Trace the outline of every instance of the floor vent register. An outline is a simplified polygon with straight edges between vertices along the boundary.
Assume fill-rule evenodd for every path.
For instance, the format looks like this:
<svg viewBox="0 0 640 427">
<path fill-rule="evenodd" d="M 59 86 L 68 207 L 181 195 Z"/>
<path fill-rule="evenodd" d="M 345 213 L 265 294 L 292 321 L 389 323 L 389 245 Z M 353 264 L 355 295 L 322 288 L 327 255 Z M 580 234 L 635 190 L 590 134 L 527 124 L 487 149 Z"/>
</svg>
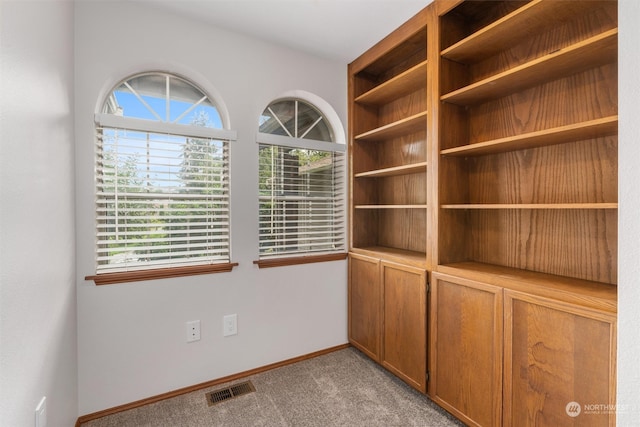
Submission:
<svg viewBox="0 0 640 427">
<path fill-rule="evenodd" d="M 241 383 L 237 384 L 221 389 L 206 393 L 207 402 L 209 406 L 215 405 L 222 402 L 227 401 L 236 397 L 250 393 L 255 392 L 255 388 L 251 381 Z"/>
</svg>

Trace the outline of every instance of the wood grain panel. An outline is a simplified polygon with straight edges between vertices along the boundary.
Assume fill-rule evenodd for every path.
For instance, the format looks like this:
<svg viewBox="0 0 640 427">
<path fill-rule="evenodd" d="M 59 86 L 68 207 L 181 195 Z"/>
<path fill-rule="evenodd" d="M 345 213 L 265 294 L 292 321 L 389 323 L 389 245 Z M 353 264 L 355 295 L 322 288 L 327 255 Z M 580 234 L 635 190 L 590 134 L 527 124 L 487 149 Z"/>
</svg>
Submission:
<svg viewBox="0 0 640 427">
<path fill-rule="evenodd" d="M 466 211 L 454 211 L 441 209 L 439 213 L 438 257 L 437 264 L 446 264 L 465 261 L 472 260 L 471 233 L 471 228 L 469 222 L 469 213 Z"/>
<path fill-rule="evenodd" d="M 434 322 L 431 329 L 432 345 L 432 368 L 434 372 L 430 391 L 431 396 L 440 404 L 470 425 L 485 426 L 499 426 L 501 421 L 502 403 L 502 356 L 503 312 L 501 288 L 439 274 L 433 273 L 433 287 L 431 292 L 433 316 Z"/>
<path fill-rule="evenodd" d="M 615 63 L 617 56 L 617 28 L 584 41 L 513 68 L 499 74 L 493 74 L 487 78 L 441 96 L 442 101 L 463 105 L 479 104 L 489 99 L 502 97 L 540 84 L 562 76 L 568 76 L 603 65 Z"/>
<path fill-rule="evenodd" d="M 354 205 L 371 204 L 378 204 L 378 193 L 375 180 L 361 179 L 355 179 L 352 184 L 352 196 Z"/>
<path fill-rule="evenodd" d="M 376 179 L 377 183 L 378 197 L 379 204 L 396 204 L 400 205 L 405 204 L 426 204 L 426 181 L 424 173 L 416 173 L 406 175 L 385 177 Z"/>
<path fill-rule="evenodd" d="M 615 405 L 615 391 L 611 385 L 614 378 L 612 368 L 615 364 L 615 316 L 577 308 L 522 294 L 505 291 L 505 308 L 506 312 L 505 333 L 505 426 L 543 426 L 553 427 L 561 425 L 590 426 L 615 426 L 615 411 L 605 410 L 593 410 L 593 405 Z M 581 405 L 581 413 L 574 417 L 569 416 L 566 409 L 571 402 Z"/>
<path fill-rule="evenodd" d="M 617 313 L 617 288 L 612 285 L 555 275 L 547 274 L 525 270 L 474 262 L 463 262 L 437 266 L 437 272 L 476 281 L 553 300 L 613 314 Z"/>
<path fill-rule="evenodd" d="M 470 194 L 469 163 L 474 160 L 468 160 L 461 158 L 452 158 L 442 157 L 439 162 L 439 168 L 440 204 L 447 204 L 468 203 L 471 199 Z"/>
<path fill-rule="evenodd" d="M 426 130 L 426 111 L 407 117 L 392 123 L 355 136 L 355 139 L 359 140 L 376 141 L 384 140 Z"/>
<path fill-rule="evenodd" d="M 441 32 L 442 36 L 441 47 L 442 51 L 457 42 L 508 14 L 527 3 L 529 1 L 468 1 L 462 3 L 453 9 L 441 19 Z M 439 8 L 440 15 L 451 8 L 450 1 L 445 1 Z"/>
<path fill-rule="evenodd" d="M 384 302 L 384 326 L 382 360 L 383 365 L 419 391 L 426 392 L 427 332 L 426 291 L 426 271 L 383 261 L 381 265 L 382 270 Z"/>
<path fill-rule="evenodd" d="M 401 210 L 385 210 L 378 213 L 379 222 L 377 231 L 378 237 L 378 245 L 409 250 L 419 252 L 426 253 L 426 209 L 403 209 Z"/>
<path fill-rule="evenodd" d="M 617 115 L 617 65 L 606 65 L 571 76 L 546 83 L 530 89 L 471 108 L 469 114 L 469 143 L 475 143 L 577 123 L 609 116 Z"/>
<path fill-rule="evenodd" d="M 370 146 L 370 150 L 375 151 L 378 160 L 377 165 L 381 168 L 391 167 L 421 162 L 426 161 L 426 152 L 425 148 L 426 142 L 426 137 L 425 132 L 418 132 L 387 140 L 378 142 Z"/>
<path fill-rule="evenodd" d="M 364 247 L 375 246 L 379 244 L 378 239 L 377 232 L 379 220 L 379 211 L 375 210 L 368 210 L 356 209 L 352 211 L 352 219 L 351 230 L 352 234 L 351 239 L 351 247 Z"/>
<path fill-rule="evenodd" d="M 382 302 L 382 288 L 380 280 L 379 260 L 361 255 L 349 254 L 349 340 L 356 347 L 376 361 L 380 361 L 381 348 Z"/>
<path fill-rule="evenodd" d="M 350 73 L 357 74 L 364 72 L 377 77 L 381 81 L 389 79 L 392 75 L 396 75 L 416 64 L 426 59 L 426 29 L 428 10 L 425 8 L 382 40 L 354 60 L 350 65 Z"/>
<path fill-rule="evenodd" d="M 521 134 L 442 150 L 441 154 L 448 156 L 476 156 L 501 153 L 560 144 L 597 138 L 613 135 L 617 135 L 618 123 L 618 115 L 593 120 Z"/>
<path fill-rule="evenodd" d="M 423 61 L 400 74 L 394 76 L 388 80 L 382 82 L 353 100 L 357 103 L 375 105 L 381 105 L 417 90 L 423 90 L 426 86 L 427 62 Z"/>
<path fill-rule="evenodd" d="M 361 104 L 351 103 L 351 115 L 352 131 L 353 129 L 352 135 L 355 135 L 366 132 L 377 127 L 378 127 L 377 107 Z"/>
<path fill-rule="evenodd" d="M 617 284 L 617 210 L 527 210 L 485 211 L 468 211 L 470 232 L 468 243 L 471 247 L 471 260 L 486 263 L 612 284 Z"/>
<path fill-rule="evenodd" d="M 351 147 L 352 159 L 351 170 L 352 174 L 357 174 L 379 168 L 378 151 L 375 146 L 376 142 L 362 141 L 354 140 Z"/>
<path fill-rule="evenodd" d="M 598 203 L 617 202 L 617 136 L 609 137 L 534 149 L 515 151 L 502 154 L 477 157 L 468 160 L 469 168 L 469 203 Z"/>
<path fill-rule="evenodd" d="M 555 3 L 550 8 L 557 7 L 563 9 L 563 12 L 556 15 L 570 15 L 571 19 L 562 19 L 554 25 L 550 25 L 543 31 L 531 34 L 522 41 L 517 43 L 509 37 L 504 37 L 504 33 L 500 35 L 507 44 L 507 49 L 503 49 L 497 54 L 486 56 L 478 61 L 464 62 L 473 65 L 469 67 L 469 82 L 475 82 L 555 52 L 617 27 L 616 12 L 616 2 L 612 1 L 562 2 L 546 2 L 542 3 Z M 536 17 L 544 26 L 553 20 L 548 20 L 541 16 Z M 525 25 L 523 31 L 528 32 L 531 27 Z"/>
<path fill-rule="evenodd" d="M 377 127 L 381 127 L 420 113 L 426 111 L 426 74 L 425 77 L 425 87 L 398 98 L 392 101 L 378 107 L 378 120 Z"/>
<path fill-rule="evenodd" d="M 451 104 L 441 103 L 439 110 L 440 116 L 439 127 L 440 131 L 439 148 L 441 150 L 465 145 L 470 143 L 469 128 L 469 109 Z"/>
</svg>

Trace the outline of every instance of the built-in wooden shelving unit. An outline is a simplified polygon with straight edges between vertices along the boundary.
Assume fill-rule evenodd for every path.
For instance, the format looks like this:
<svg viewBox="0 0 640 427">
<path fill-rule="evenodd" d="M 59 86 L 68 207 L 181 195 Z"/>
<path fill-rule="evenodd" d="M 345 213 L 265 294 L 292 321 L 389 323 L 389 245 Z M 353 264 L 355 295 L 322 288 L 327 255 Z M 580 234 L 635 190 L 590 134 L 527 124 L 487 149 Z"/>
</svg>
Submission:
<svg viewBox="0 0 640 427">
<path fill-rule="evenodd" d="M 349 204 L 350 238 L 349 273 L 349 342 L 420 391 L 428 391 L 430 398 L 468 425 L 536 425 L 542 416 L 548 425 L 565 425 L 567 401 L 596 401 L 615 406 L 615 339 L 617 303 L 618 49 L 617 4 L 615 0 L 437 0 L 349 65 Z M 602 414 L 589 419 L 596 425 L 615 425 L 615 415 Z"/>
<path fill-rule="evenodd" d="M 427 34 L 424 18 L 421 25 L 409 25 L 406 31 L 396 32 L 349 65 L 350 90 L 351 178 L 351 248 L 356 249 L 362 247 L 387 247 L 391 250 L 407 251 L 421 254 L 426 265 L 427 183 L 428 170 L 427 161 L 427 85 L 428 63 L 426 54 Z"/>
<path fill-rule="evenodd" d="M 431 291 L 430 371 L 434 374 L 428 390 L 432 399 L 469 425 L 537 425 L 540 419 L 551 426 L 567 423 L 565 406 L 554 406 L 557 400 L 600 400 L 615 407 L 615 331 L 617 299 L 617 157 L 618 153 L 617 68 L 618 31 L 616 1 L 508 1 L 438 1 L 438 53 L 430 52 L 429 63 L 438 63 L 437 105 L 434 139 L 438 156 L 429 163 L 437 169 L 437 198 L 427 202 L 438 224 L 434 251 L 436 260 Z M 615 425 L 615 414 L 602 414 L 587 421 L 591 425 Z"/>
<path fill-rule="evenodd" d="M 349 339 L 352 344 L 417 390 L 426 392 L 427 313 L 428 247 L 427 238 L 429 171 L 427 140 L 429 63 L 427 59 L 427 22 L 429 13 L 427 8 L 352 62 L 348 70 L 349 85 L 350 225 L 349 284 Z"/>
<path fill-rule="evenodd" d="M 438 263 L 443 265 L 464 261 L 493 262 L 497 265 L 561 275 L 608 284 L 616 284 L 617 174 L 617 31 L 615 2 L 576 1 L 571 2 L 532 1 L 524 4 L 505 2 L 481 2 L 483 10 L 474 2 L 465 2 L 453 9 L 441 23 L 440 70 L 441 75 L 440 96 L 439 224 Z M 538 233 L 546 237 L 535 240 L 539 245 L 510 245 L 504 249 L 490 246 L 507 242 L 531 242 Z"/>
</svg>

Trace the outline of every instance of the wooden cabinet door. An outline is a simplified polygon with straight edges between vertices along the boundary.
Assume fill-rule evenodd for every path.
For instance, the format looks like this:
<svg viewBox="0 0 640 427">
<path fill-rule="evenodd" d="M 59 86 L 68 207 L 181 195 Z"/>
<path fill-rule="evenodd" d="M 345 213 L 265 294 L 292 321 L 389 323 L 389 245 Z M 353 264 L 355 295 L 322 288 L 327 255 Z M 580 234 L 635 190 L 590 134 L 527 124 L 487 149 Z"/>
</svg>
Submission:
<svg viewBox="0 0 640 427">
<path fill-rule="evenodd" d="M 374 360 L 380 362 L 381 346 L 382 306 L 382 288 L 380 278 L 380 263 L 378 259 L 355 254 L 349 254 L 348 306 L 349 330 L 349 337 L 350 343 Z"/>
<path fill-rule="evenodd" d="M 615 315 L 516 292 L 505 290 L 505 327 L 504 426 L 615 426 L 616 330 L 616 320 Z"/>
<path fill-rule="evenodd" d="M 426 371 L 427 357 L 426 350 L 427 342 L 426 283 L 426 270 L 383 261 L 381 263 L 383 290 L 383 349 L 381 357 L 382 365 L 416 389 L 426 393 Z"/>
<path fill-rule="evenodd" d="M 431 328 L 430 395 L 432 399 L 470 426 L 500 426 L 502 413 L 503 295 L 502 288 L 434 272 L 432 276 L 431 295 L 431 309 L 432 319 Z"/>
</svg>

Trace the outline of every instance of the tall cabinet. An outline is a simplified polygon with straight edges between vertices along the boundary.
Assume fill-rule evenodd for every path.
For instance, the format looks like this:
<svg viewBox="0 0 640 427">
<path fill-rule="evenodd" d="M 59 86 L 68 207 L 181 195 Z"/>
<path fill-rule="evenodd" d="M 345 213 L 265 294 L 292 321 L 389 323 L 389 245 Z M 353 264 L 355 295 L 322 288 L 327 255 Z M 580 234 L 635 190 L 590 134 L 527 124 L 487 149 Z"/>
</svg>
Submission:
<svg viewBox="0 0 640 427">
<path fill-rule="evenodd" d="M 418 14 L 354 61 L 348 67 L 349 89 L 350 215 L 349 300 L 349 332 L 350 342 L 418 390 L 426 392 L 427 306 L 428 232 L 427 201 L 430 196 L 427 146 L 428 100 L 427 25 L 430 7 Z"/>
<path fill-rule="evenodd" d="M 436 271 L 433 275 L 430 395 L 437 402 L 470 425 L 548 426 L 563 425 L 615 425 L 615 411 L 588 412 L 596 403 L 610 409 L 615 404 L 615 354 L 617 254 L 617 5 L 615 1 L 438 1 L 437 46 L 429 57 L 437 62 L 438 96 L 437 141 L 438 159 Z"/>
<path fill-rule="evenodd" d="M 615 0 L 437 0 L 349 65 L 350 205 L 349 333 L 351 343 L 471 426 L 615 426 L 617 295 L 617 88 L 617 4 Z"/>
</svg>

